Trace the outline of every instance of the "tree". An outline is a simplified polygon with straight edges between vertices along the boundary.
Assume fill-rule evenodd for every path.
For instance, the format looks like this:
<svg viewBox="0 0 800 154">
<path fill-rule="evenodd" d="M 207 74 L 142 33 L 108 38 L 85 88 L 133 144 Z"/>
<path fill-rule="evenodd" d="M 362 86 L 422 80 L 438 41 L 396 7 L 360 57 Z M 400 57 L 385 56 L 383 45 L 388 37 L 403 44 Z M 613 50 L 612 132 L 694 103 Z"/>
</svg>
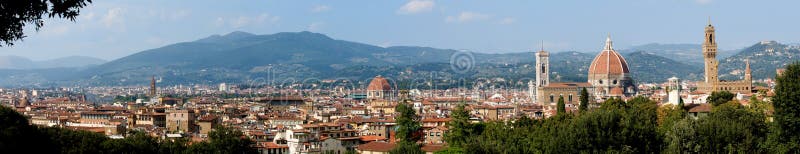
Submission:
<svg viewBox="0 0 800 154">
<path fill-rule="evenodd" d="M 0 39 L 6 46 L 12 46 L 14 41 L 20 40 L 25 37 L 24 32 L 24 27 L 27 25 L 32 24 L 37 31 L 44 25 L 43 16 L 47 15 L 47 17 L 52 18 L 56 17 L 63 18 L 73 21 L 79 14 L 79 10 L 92 1 L 90 0 L 8 0 L 0 2 L 0 30 Z"/>
<path fill-rule="evenodd" d="M 59 151 L 48 151 L 53 149 L 49 143 L 46 136 L 42 135 L 34 126 L 29 125 L 28 121 L 25 116 L 17 112 L 13 109 L 2 105 L 0 105 L 0 151 L 14 153 L 13 151 L 24 151 L 34 153 L 54 153 Z"/>
<path fill-rule="evenodd" d="M 707 103 L 710 103 L 716 106 L 726 103 L 732 100 L 735 95 L 734 94 L 727 91 L 714 91 L 707 99 Z"/>
<path fill-rule="evenodd" d="M 730 102 L 714 107 L 708 117 L 700 119 L 695 127 L 696 134 L 698 138 L 697 143 L 699 145 L 701 153 L 764 153 L 761 144 L 766 139 L 767 127 L 763 113 L 759 113 L 753 112 L 736 102 Z"/>
<path fill-rule="evenodd" d="M 211 148 L 211 151 L 206 151 L 213 153 L 255 153 L 254 149 L 250 148 L 252 141 L 248 138 L 242 132 L 238 130 L 225 127 L 218 127 L 213 130 L 208 134 L 209 140 L 208 144 Z"/>
<path fill-rule="evenodd" d="M 420 154 L 424 153 L 421 149 L 421 145 L 416 142 L 421 139 L 420 128 L 421 130 L 421 125 L 417 116 L 414 110 L 409 106 L 407 102 L 403 102 L 398 104 L 395 111 L 400 114 L 395 118 L 397 125 L 396 132 L 396 138 L 398 141 L 396 147 L 389 152 L 392 153 Z"/>
<path fill-rule="evenodd" d="M 557 115 L 560 115 L 566 113 L 566 108 L 563 96 L 559 96 L 557 104 Z"/>
<path fill-rule="evenodd" d="M 617 108 L 622 109 L 627 108 L 627 106 L 624 100 L 612 97 L 608 99 L 602 103 L 600 108 L 603 109 L 608 110 L 613 108 Z"/>
<path fill-rule="evenodd" d="M 589 100 L 589 95 L 586 88 L 585 87 L 581 90 L 579 99 L 580 101 L 579 111 L 583 112 L 588 110 Z"/>
<path fill-rule="evenodd" d="M 775 96 L 771 99 L 775 110 L 774 115 L 774 119 L 777 126 L 776 137 L 778 143 L 785 143 L 786 147 L 790 152 L 787 153 L 800 153 L 800 147 L 798 144 L 800 141 L 800 129 L 800 62 L 796 62 L 787 66 L 783 74 L 776 77 Z"/>
<path fill-rule="evenodd" d="M 451 120 L 447 123 L 448 129 L 447 133 L 444 134 L 444 138 L 449 147 L 462 148 L 466 143 L 467 139 L 471 136 L 473 132 L 471 123 L 469 121 L 469 112 L 465 108 L 465 103 L 460 103 L 451 113 Z"/>
</svg>

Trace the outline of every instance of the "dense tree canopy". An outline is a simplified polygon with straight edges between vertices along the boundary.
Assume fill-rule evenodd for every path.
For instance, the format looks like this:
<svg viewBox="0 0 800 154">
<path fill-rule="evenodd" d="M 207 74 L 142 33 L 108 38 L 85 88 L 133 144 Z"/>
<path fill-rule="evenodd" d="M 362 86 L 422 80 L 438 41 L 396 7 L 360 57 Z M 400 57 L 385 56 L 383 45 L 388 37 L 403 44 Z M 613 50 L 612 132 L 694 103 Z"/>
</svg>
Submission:
<svg viewBox="0 0 800 154">
<path fill-rule="evenodd" d="M 0 46 L 3 44 L 9 46 L 13 45 L 13 41 L 19 40 L 25 37 L 24 32 L 24 27 L 31 24 L 38 31 L 44 24 L 43 17 L 55 18 L 55 17 L 68 19 L 69 20 L 74 21 L 79 14 L 79 10 L 92 1 L 90 0 L 5 0 L 0 2 L 0 28 L 0 41 L 3 42 Z"/>
<path fill-rule="evenodd" d="M 250 147 L 251 143 L 250 139 L 245 137 L 241 131 L 236 130 L 223 127 L 212 130 L 209 134 L 209 140 L 207 141 L 189 144 L 187 139 L 177 139 L 163 140 L 150 136 L 146 133 L 133 131 L 128 133 L 124 139 L 111 139 L 103 134 L 85 131 L 79 131 L 54 127 L 38 127 L 29 125 L 25 117 L 12 109 L 4 106 L 0 106 L 0 150 L 5 151 L 22 151 L 34 153 L 255 153 L 254 149 Z"/>
<path fill-rule="evenodd" d="M 566 104 L 565 104 L 563 96 L 559 96 L 557 103 L 557 114 L 561 115 L 562 114 L 566 113 Z"/>
<path fill-rule="evenodd" d="M 421 146 L 418 142 L 422 137 L 420 133 L 421 129 L 421 123 L 419 122 L 419 118 L 413 108 L 406 102 L 401 102 L 396 108 L 396 112 L 400 114 L 395 118 L 397 124 L 396 133 L 397 144 L 394 149 L 391 150 L 390 153 L 418 154 L 425 153 L 421 150 Z"/>
<path fill-rule="evenodd" d="M 774 118 L 778 130 L 774 133 L 779 143 L 786 143 L 781 147 L 784 147 L 792 153 L 800 153 L 800 130 L 800 105 L 800 62 L 795 62 L 795 63 L 788 65 L 782 75 L 777 76 L 776 79 L 775 95 L 772 100 L 775 109 Z"/>
<path fill-rule="evenodd" d="M 579 97 L 580 103 L 579 109 L 581 112 L 586 111 L 588 110 L 589 102 L 589 95 L 587 90 L 585 87 L 583 88 L 582 89 Z"/>
<path fill-rule="evenodd" d="M 707 103 L 714 104 L 712 105 L 716 106 L 727 103 L 732 100 L 736 96 L 732 93 L 727 91 L 714 91 L 707 99 Z"/>
</svg>

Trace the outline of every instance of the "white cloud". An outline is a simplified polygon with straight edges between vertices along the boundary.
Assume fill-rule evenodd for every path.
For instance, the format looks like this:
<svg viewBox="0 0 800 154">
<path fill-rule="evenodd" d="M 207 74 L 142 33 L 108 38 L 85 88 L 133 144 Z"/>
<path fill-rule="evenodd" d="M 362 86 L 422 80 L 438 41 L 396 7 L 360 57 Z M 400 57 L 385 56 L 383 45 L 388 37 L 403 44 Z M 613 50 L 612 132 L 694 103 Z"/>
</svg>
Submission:
<svg viewBox="0 0 800 154">
<path fill-rule="evenodd" d="M 233 19 L 232 18 L 229 22 L 232 28 L 238 28 L 253 25 L 258 25 L 266 23 L 274 23 L 281 19 L 280 18 L 279 16 L 275 16 L 268 14 L 264 13 L 257 16 L 241 16 L 237 18 Z M 216 25 L 219 25 L 224 22 L 224 18 L 220 17 L 218 17 L 215 22 Z"/>
<path fill-rule="evenodd" d="M 222 17 L 217 17 L 214 22 L 214 25 L 218 27 L 226 25 L 225 24 L 225 19 Z"/>
<path fill-rule="evenodd" d="M 171 13 L 168 15 L 168 19 L 173 20 L 180 19 L 185 17 L 189 15 L 189 11 L 185 10 L 179 10 L 179 11 Z"/>
<path fill-rule="evenodd" d="M 322 28 L 325 24 L 324 22 L 314 22 L 310 24 L 309 25 L 307 28 L 308 32 L 309 31 L 315 32 L 321 30 Z"/>
<path fill-rule="evenodd" d="M 516 19 L 511 17 L 507 17 L 502 19 L 497 23 L 505 25 L 510 24 L 512 24 L 516 22 Z"/>
<path fill-rule="evenodd" d="M 50 26 L 44 26 L 41 32 L 45 36 L 60 36 L 69 32 L 70 28 L 66 25 L 63 22 L 62 24 Z"/>
<path fill-rule="evenodd" d="M 124 11 L 122 8 L 117 8 L 119 7 L 115 8 L 109 9 L 107 13 L 102 17 L 101 21 L 105 26 L 110 27 L 114 26 L 116 24 L 123 24 L 124 21 L 122 15 Z"/>
<path fill-rule="evenodd" d="M 448 22 L 464 22 L 477 21 L 486 20 L 492 17 L 490 15 L 473 12 L 462 12 L 457 16 L 450 16 L 446 17 L 445 21 Z"/>
<path fill-rule="evenodd" d="M 708 4 L 712 2 L 712 0 L 695 0 L 696 3 L 701 4 Z"/>
<path fill-rule="evenodd" d="M 411 0 L 399 9 L 398 8 L 397 13 L 402 14 L 413 14 L 431 11 L 435 5 L 435 4 L 436 3 L 431 0 Z"/>
<path fill-rule="evenodd" d="M 311 13 L 312 12 L 316 13 L 329 11 L 331 8 L 330 6 L 324 5 L 316 5 L 311 9 Z"/>
</svg>

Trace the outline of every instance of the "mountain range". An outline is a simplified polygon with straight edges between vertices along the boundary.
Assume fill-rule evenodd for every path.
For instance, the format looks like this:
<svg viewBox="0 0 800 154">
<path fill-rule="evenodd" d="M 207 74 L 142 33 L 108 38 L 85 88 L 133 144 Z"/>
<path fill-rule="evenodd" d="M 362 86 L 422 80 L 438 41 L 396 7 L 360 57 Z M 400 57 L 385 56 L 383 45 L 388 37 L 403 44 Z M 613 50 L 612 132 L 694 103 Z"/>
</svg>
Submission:
<svg viewBox="0 0 800 154">
<path fill-rule="evenodd" d="M 9 55 L 7 56 L 0 56 L 0 69 L 35 69 L 58 68 L 87 67 L 102 64 L 108 61 L 101 59 L 92 57 L 82 56 L 71 56 L 53 59 L 48 60 L 36 61 L 23 57 L 17 56 Z"/>
<path fill-rule="evenodd" d="M 454 79 L 463 78 L 474 79 L 481 78 L 528 79 L 533 78 L 534 54 L 529 52 L 494 54 L 461 52 L 457 50 L 410 46 L 383 47 L 331 38 L 323 34 L 308 32 L 287 32 L 265 35 L 257 35 L 244 32 L 234 32 L 224 35 L 215 35 L 193 41 L 173 44 L 143 51 L 99 65 L 80 68 L 68 68 L 10 69 L 0 70 L 0 85 L 9 86 L 92 86 L 145 85 L 153 75 L 161 79 L 161 84 L 171 85 L 212 84 L 224 82 L 230 83 L 287 82 L 317 81 L 327 79 L 347 79 L 363 81 L 377 75 L 381 75 L 397 79 Z M 627 60 L 635 81 L 644 82 L 663 82 L 667 78 L 675 76 L 687 80 L 699 80 L 702 76 L 702 56 L 698 62 L 700 54 L 699 45 L 685 44 L 649 44 L 620 50 Z M 762 42 L 738 51 L 721 51 L 721 77 L 735 79 L 742 74 L 736 74 L 737 69 L 743 69 L 743 59 L 751 59 L 755 79 L 774 76 L 774 69 L 796 60 L 798 52 L 796 46 L 786 45 L 775 42 Z M 553 81 L 586 81 L 586 69 L 593 59 L 596 52 L 590 53 L 571 51 L 551 52 L 550 58 Z M 450 65 L 451 56 L 467 53 L 470 71 L 454 71 Z"/>
</svg>

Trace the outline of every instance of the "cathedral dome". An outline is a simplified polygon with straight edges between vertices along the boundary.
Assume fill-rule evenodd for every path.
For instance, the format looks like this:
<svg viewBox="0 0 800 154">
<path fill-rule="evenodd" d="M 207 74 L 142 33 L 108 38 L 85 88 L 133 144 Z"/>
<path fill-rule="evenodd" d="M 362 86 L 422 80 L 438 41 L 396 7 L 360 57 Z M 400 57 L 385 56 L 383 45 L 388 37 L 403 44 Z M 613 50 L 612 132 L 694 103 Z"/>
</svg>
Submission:
<svg viewBox="0 0 800 154">
<path fill-rule="evenodd" d="M 368 91 L 390 91 L 392 90 L 391 86 L 388 81 L 388 80 L 383 77 L 379 75 L 372 79 L 367 88 Z"/>
<path fill-rule="evenodd" d="M 589 68 L 589 74 L 624 74 L 629 73 L 628 65 L 625 59 L 618 53 L 612 48 L 612 42 L 608 36 L 604 50 L 595 57 L 591 64 Z"/>
</svg>

